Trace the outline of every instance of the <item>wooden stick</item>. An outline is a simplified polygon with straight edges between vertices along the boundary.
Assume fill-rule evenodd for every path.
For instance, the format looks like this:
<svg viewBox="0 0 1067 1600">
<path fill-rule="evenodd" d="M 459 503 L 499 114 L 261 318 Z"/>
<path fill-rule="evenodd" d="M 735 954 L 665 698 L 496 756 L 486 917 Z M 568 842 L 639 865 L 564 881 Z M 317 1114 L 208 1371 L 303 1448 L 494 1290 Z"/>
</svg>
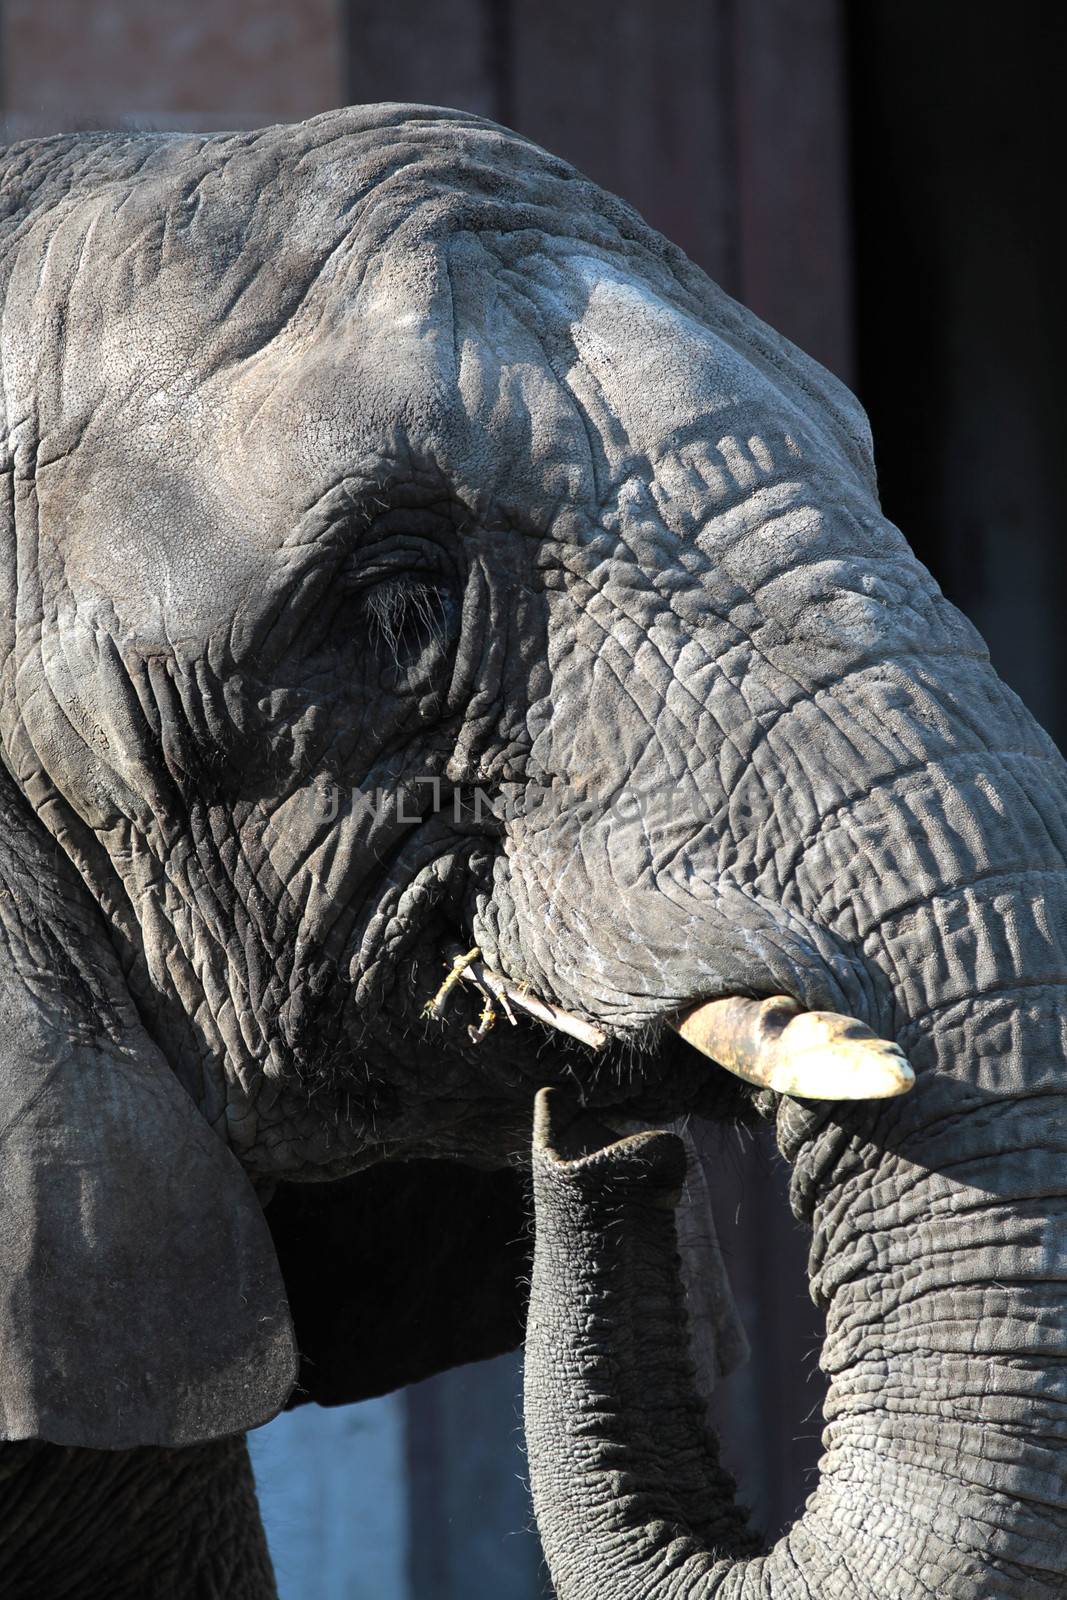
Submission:
<svg viewBox="0 0 1067 1600">
<path fill-rule="evenodd" d="M 448 996 L 460 980 L 465 969 L 478 958 L 480 952 L 477 946 L 463 954 L 456 956 L 446 977 L 424 1009 L 424 1013 L 427 1017 L 437 1020 L 443 1016 Z"/>
<path fill-rule="evenodd" d="M 426 1008 L 426 1015 L 436 1019 L 443 1015 L 448 996 L 461 980 L 472 984 L 484 994 L 500 1002 L 512 1025 L 516 1025 L 515 1011 L 526 1014 L 555 1030 L 577 1039 L 593 1050 L 601 1050 L 607 1046 L 607 1035 L 596 1025 L 541 999 L 522 987 L 509 982 L 486 967 L 479 958 L 480 951 L 476 948 L 455 958 L 444 981 Z M 492 1022 L 473 1031 L 474 1042 L 481 1042 Z"/>
<path fill-rule="evenodd" d="M 551 1028 L 575 1038 L 596 1051 L 605 1048 L 608 1042 L 606 1034 L 596 1025 L 541 999 L 518 986 L 511 984 L 476 960 L 463 968 L 459 977 L 485 989 L 505 1006 L 532 1016 Z"/>
</svg>

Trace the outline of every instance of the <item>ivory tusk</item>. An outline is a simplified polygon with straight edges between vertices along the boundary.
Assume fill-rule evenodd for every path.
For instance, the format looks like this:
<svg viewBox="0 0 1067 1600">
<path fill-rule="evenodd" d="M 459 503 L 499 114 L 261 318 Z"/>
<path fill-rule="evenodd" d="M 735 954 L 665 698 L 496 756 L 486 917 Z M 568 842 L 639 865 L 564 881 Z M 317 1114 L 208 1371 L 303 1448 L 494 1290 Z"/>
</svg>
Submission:
<svg viewBox="0 0 1067 1600">
<path fill-rule="evenodd" d="M 857 1019 L 831 1012 L 803 1011 L 793 999 L 783 996 L 757 1001 L 734 996 L 704 1003 L 672 1020 L 671 1025 L 691 1046 L 743 1080 L 795 1097 L 820 1100 L 889 1098 L 909 1091 L 915 1082 L 914 1071 L 896 1044 L 881 1039 Z"/>
</svg>

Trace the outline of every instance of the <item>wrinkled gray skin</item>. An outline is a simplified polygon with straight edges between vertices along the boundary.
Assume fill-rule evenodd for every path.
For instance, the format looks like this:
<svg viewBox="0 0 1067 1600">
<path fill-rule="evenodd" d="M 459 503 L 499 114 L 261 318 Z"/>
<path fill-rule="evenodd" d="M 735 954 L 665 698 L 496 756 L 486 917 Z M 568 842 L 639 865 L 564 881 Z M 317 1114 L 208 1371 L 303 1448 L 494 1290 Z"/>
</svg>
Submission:
<svg viewBox="0 0 1067 1600">
<path fill-rule="evenodd" d="M 1066 1564 L 1064 987 L 1067 983 L 1067 783 L 1060 756 L 991 669 L 981 643 L 880 514 L 864 415 L 838 383 L 731 301 L 626 208 L 523 140 L 464 115 L 386 106 L 332 114 L 295 128 L 216 138 L 85 136 L 18 147 L 8 158 L 3 365 L 12 525 L 1 676 L 3 757 L 19 789 L 109 921 L 117 963 L 147 1034 L 263 1193 L 278 1176 L 338 1175 L 387 1155 L 432 1151 L 500 1164 L 527 1147 L 534 1089 L 576 1080 L 606 1115 L 723 1110 L 719 1076 L 665 1048 L 661 1020 L 683 1003 L 736 989 L 849 1012 L 904 1044 L 919 1076 L 911 1097 L 871 1107 L 762 1102 L 794 1167 L 794 1205 L 813 1225 L 812 1290 L 827 1308 L 828 1431 L 821 1482 L 801 1522 L 768 1556 L 753 1556 L 689 1393 L 670 1222 L 678 1145 L 611 1146 L 587 1168 L 538 1147 L 538 1252 L 526 1413 L 538 1519 L 561 1600 L 699 1596 L 1016 1596 L 1064 1593 Z M 419 1019 L 449 951 L 477 944 L 491 966 L 604 1025 L 615 1042 L 605 1064 L 504 1027 L 480 1049 Z M 328 826 L 329 785 L 396 796 L 408 780 L 406 808 L 343 805 Z M 475 814 L 474 787 L 512 805 L 506 820 Z M 462 799 L 433 810 L 431 777 Z"/>
</svg>

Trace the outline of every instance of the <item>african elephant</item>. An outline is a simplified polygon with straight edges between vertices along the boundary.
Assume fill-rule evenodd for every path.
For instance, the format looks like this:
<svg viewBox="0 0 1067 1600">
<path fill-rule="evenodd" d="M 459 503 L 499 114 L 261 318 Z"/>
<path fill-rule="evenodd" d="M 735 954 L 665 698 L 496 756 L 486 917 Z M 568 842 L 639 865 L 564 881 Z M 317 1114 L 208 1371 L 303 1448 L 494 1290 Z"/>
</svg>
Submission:
<svg viewBox="0 0 1067 1600">
<path fill-rule="evenodd" d="M 385 104 L 236 136 L 93 134 L 29 141 L 6 152 L 3 189 L 4 546 L 0 726 L 3 753 L 0 1402 L 0 1569 L 9 1594 L 267 1594 L 272 1584 L 239 1435 L 299 1395 L 347 1400 L 518 1341 L 527 1255 L 523 1185 L 538 1090 L 527 1419 L 537 1516 L 560 1596 L 1039 1596 L 1067 1583 L 1064 988 L 1067 983 L 1067 783 L 1060 755 L 992 670 L 982 644 L 880 513 L 865 417 L 842 385 L 731 300 L 626 206 L 519 136 L 463 113 Z M 828 1311 L 823 1363 L 832 1377 L 821 1483 L 796 1528 L 764 1555 L 734 1509 L 692 1386 L 671 1216 L 684 1162 L 664 1121 L 775 1115 L 798 1211 L 812 1222 L 811 1287 Z M 742 1086 L 665 1026 L 697 1001 L 775 996 L 854 1018 L 908 1052 L 916 1087 L 887 1101 L 810 1100 Z M 484 968 L 579 1021 L 602 1048 L 490 1015 L 461 977 L 437 1020 L 425 1011 L 453 955 L 478 949 Z"/>
</svg>

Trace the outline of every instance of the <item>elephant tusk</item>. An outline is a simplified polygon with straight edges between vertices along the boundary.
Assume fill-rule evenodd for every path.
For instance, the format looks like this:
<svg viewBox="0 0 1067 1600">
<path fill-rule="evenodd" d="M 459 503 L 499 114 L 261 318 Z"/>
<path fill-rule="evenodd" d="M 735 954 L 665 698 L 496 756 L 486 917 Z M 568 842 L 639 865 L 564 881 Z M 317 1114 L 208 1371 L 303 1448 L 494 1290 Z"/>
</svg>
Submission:
<svg viewBox="0 0 1067 1600">
<path fill-rule="evenodd" d="M 701 1004 L 671 1021 L 671 1026 L 692 1046 L 730 1072 L 747 1081 L 795 1097 L 820 1100 L 884 1099 L 906 1093 L 914 1085 L 915 1072 L 896 1044 L 880 1038 L 857 1019 L 831 1012 L 803 1011 L 793 999 L 781 995 L 759 1001 L 733 996 Z"/>
<path fill-rule="evenodd" d="M 670 1026 L 690 1045 L 726 1070 L 751 1083 L 794 1097 L 821 1100 L 887 1099 L 908 1092 L 916 1081 L 912 1067 L 896 1045 L 880 1038 L 857 1019 L 831 1012 L 804 1011 L 791 997 L 778 996 L 760 1001 L 731 996 L 701 1004 L 668 1021 Z M 460 981 L 478 988 L 486 1002 L 479 1028 L 470 1030 L 472 1041 L 479 1044 L 496 1020 L 492 1002 L 496 1000 L 514 1025 L 516 1010 L 599 1051 L 605 1048 L 609 1038 L 599 1026 L 544 1000 L 486 967 L 476 948 L 455 957 L 441 986 L 425 1008 L 425 1015 L 438 1020 L 445 1012 L 449 995 Z"/>
</svg>

